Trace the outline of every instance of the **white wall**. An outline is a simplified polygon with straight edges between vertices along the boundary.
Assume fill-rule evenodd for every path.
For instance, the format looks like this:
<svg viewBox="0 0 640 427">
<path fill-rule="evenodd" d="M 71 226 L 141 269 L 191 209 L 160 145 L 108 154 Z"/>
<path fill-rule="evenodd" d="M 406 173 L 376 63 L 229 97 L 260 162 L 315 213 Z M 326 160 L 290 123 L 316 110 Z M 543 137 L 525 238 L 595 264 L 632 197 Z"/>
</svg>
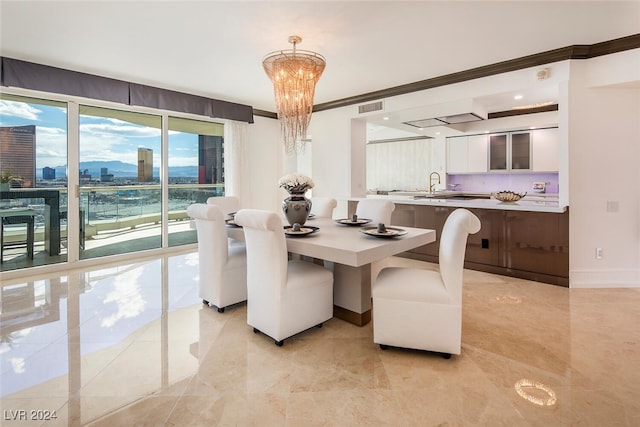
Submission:
<svg viewBox="0 0 640 427">
<path fill-rule="evenodd" d="M 346 199 L 351 196 L 352 170 L 357 173 L 362 164 L 356 163 L 356 167 L 352 167 L 351 150 L 351 120 L 352 114 L 345 114 L 344 109 L 340 108 L 314 113 L 310 125 L 310 132 L 313 140 L 312 147 L 312 175 L 315 185 L 313 196 L 333 197 L 338 200 L 338 205 L 334 212 L 335 217 L 347 216 L 347 206 Z"/>
<path fill-rule="evenodd" d="M 640 50 L 636 50 L 633 56 L 631 51 L 587 61 L 574 61 L 571 65 L 571 77 L 569 87 L 568 125 L 569 135 L 570 227 L 570 287 L 617 287 L 640 286 L 640 167 L 640 86 L 627 84 L 632 78 L 640 83 Z M 603 258 L 599 261 L 595 256 L 596 248 L 603 248 Z M 636 76 L 628 74 L 633 68 Z"/>
</svg>

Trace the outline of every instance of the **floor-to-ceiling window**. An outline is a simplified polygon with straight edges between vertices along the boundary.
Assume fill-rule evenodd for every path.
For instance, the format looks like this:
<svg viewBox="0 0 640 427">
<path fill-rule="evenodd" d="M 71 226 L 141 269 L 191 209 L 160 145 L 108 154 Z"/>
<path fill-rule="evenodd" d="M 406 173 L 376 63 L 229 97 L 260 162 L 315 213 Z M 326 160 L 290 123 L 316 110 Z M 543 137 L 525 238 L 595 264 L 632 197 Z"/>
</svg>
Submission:
<svg viewBox="0 0 640 427">
<path fill-rule="evenodd" d="M 161 148 L 162 144 L 162 116 L 81 105 L 79 121 L 79 147 L 80 217 L 83 222 L 84 240 L 80 253 L 81 259 L 98 257 L 161 247 L 162 226 L 162 195 L 160 177 L 162 162 Z"/>
<path fill-rule="evenodd" d="M 224 196 L 224 128 L 223 124 L 173 117 L 169 117 L 168 122 L 169 135 L 168 154 L 169 212 L 169 221 L 174 226 L 169 227 L 169 246 L 196 242 L 195 231 L 188 226 L 188 221 L 180 221 L 186 218 L 186 209 L 189 204 L 196 203 L 205 203 L 209 197 Z"/>
<path fill-rule="evenodd" d="M 5 94 L 0 94 L 0 180 L 0 215 L 2 222 L 2 241 L 0 271 L 4 271 L 40 265 L 63 262 L 67 260 L 67 191 L 68 187 L 67 166 L 67 105 L 63 102 Z"/>
<path fill-rule="evenodd" d="M 58 97 L 48 100 L 3 93 L 0 97 L 0 129 L 1 135 L 0 174 L 14 177 L 13 182 L 1 186 L 0 213 L 22 214 L 3 223 L 2 260 L 0 271 L 17 270 L 37 266 L 195 243 L 196 235 L 185 210 L 192 203 L 206 203 L 207 198 L 225 195 L 224 125 L 207 119 L 197 120 L 147 108 L 129 112 L 125 106 L 112 107 L 107 103 L 92 105 Z M 33 259 L 30 258 L 29 217 L 33 216 L 34 240 Z M 79 248 L 69 252 L 69 243 L 79 241 Z"/>
</svg>

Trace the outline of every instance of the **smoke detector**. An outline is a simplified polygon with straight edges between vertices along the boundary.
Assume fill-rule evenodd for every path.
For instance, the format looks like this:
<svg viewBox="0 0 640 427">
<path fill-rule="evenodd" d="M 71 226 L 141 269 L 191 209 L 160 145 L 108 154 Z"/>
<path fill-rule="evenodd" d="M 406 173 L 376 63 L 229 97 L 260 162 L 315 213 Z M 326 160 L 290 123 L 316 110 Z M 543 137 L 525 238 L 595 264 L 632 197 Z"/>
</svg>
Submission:
<svg viewBox="0 0 640 427">
<path fill-rule="evenodd" d="M 545 68 L 543 69 L 538 71 L 536 75 L 538 80 L 544 80 L 550 77 L 550 70 L 549 68 Z"/>
</svg>

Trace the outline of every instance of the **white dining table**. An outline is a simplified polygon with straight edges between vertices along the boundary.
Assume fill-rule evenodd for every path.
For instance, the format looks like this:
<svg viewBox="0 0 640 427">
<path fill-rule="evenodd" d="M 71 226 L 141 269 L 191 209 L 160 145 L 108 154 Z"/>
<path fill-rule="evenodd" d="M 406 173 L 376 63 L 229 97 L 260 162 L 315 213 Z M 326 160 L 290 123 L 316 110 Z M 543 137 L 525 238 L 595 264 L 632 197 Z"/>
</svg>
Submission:
<svg viewBox="0 0 640 427">
<path fill-rule="evenodd" d="M 327 218 L 313 218 L 306 221 L 305 226 L 319 227 L 317 231 L 305 236 L 286 236 L 287 252 L 326 261 L 325 265 L 334 271 L 334 316 L 361 326 L 367 324 L 371 319 L 371 264 L 389 257 L 434 242 L 436 238 L 436 230 L 407 227 L 395 227 L 407 231 L 405 235 L 394 237 L 376 237 L 362 233 L 362 227 L 338 224 L 335 220 Z M 242 228 L 229 226 L 227 236 L 237 239 L 244 239 Z"/>
</svg>

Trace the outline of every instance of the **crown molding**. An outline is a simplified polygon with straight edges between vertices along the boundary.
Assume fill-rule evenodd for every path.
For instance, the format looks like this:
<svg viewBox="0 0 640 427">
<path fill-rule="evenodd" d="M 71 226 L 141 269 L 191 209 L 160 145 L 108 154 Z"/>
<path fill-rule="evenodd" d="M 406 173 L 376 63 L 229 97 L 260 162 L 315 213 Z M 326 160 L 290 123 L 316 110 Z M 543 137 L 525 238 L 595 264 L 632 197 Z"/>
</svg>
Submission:
<svg viewBox="0 0 640 427">
<path fill-rule="evenodd" d="M 566 60 L 579 60 L 588 59 L 604 55 L 640 48 L 640 33 L 590 45 L 574 45 L 488 65 L 407 84 L 358 95 L 315 105 L 313 111 L 318 112 L 405 94 L 476 79 L 504 73 Z M 276 119 L 278 114 L 261 110 L 254 110 L 255 115 Z M 525 114 L 537 111 L 522 110 L 516 114 Z"/>
</svg>

